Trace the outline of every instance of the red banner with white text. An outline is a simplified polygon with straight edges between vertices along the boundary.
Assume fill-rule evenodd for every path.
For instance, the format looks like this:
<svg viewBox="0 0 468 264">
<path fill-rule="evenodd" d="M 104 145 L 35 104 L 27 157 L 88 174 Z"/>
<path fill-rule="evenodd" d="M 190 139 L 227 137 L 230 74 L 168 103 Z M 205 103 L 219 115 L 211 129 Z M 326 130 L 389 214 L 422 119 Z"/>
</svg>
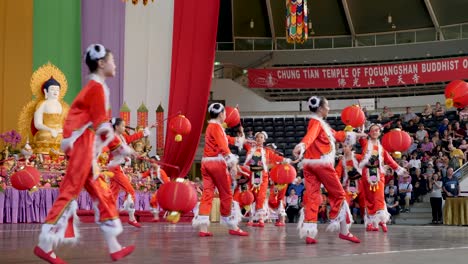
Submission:
<svg viewBox="0 0 468 264">
<path fill-rule="evenodd" d="M 387 64 L 356 66 L 332 67 L 279 68 L 263 69 L 248 69 L 249 88 L 255 88 L 355 88 L 376 87 L 401 86 L 440 82 L 449 81 L 457 79 L 468 79 L 468 57 L 456 57 L 456 58 Z"/>
</svg>

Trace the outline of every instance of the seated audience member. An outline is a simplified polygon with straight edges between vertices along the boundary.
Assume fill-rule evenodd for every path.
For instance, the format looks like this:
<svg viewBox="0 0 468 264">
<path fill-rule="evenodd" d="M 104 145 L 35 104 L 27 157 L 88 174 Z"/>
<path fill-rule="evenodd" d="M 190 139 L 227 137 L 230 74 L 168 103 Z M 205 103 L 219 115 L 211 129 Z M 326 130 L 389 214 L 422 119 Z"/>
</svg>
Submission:
<svg viewBox="0 0 468 264">
<path fill-rule="evenodd" d="M 459 121 L 462 122 L 467 122 L 468 120 L 468 106 L 464 106 L 466 107 L 462 109 L 462 110 L 458 112 L 459 117 Z"/>
<path fill-rule="evenodd" d="M 427 104 L 421 114 L 421 115 L 423 119 L 424 120 L 431 119 L 433 114 L 433 109 L 431 105 L 429 104 Z"/>
<path fill-rule="evenodd" d="M 382 123 L 386 123 L 389 122 L 394 115 L 388 108 L 389 107 L 385 106 L 383 108 L 383 112 L 378 116 L 377 120 Z"/>
<path fill-rule="evenodd" d="M 409 121 L 413 121 L 415 123 L 419 123 L 419 117 L 413 112 L 412 111 L 411 107 L 406 107 L 406 113 L 404 114 L 403 119 L 405 123 L 409 123 Z"/>
<path fill-rule="evenodd" d="M 436 102 L 436 103 L 433 114 L 436 117 L 440 117 L 445 115 L 445 111 L 443 107 L 440 102 Z"/>
<path fill-rule="evenodd" d="M 411 195 L 413 188 L 412 184 L 411 183 L 411 179 L 410 175 L 404 175 L 403 178 L 403 182 L 399 184 L 399 195 L 400 205 L 404 205 L 404 209 L 401 210 L 401 212 L 409 212 L 410 201 L 411 199 Z"/>
<path fill-rule="evenodd" d="M 391 215 L 391 221 L 394 225 L 395 221 L 394 216 L 398 214 L 399 214 L 399 197 L 396 193 L 394 188 L 392 187 L 389 188 L 389 193 L 385 195 L 385 199 L 388 213 Z"/>
<path fill-rule="evenodd" d="M 390 180 L 386 186 L 385 187 L 384 193 L 387 194 L 391 191 L 388 190 L 393 189 L 394 189 L 395 193 L 398 194 L 398 185 L 397 187 L 394 183 L 394 180 Z"/>
<path fill-rule="evenodd" d="M 453 140 L 459 144 L 460 144 L 462 140 L 466 137 L 466 132 L 464 128 L 461 128 L 460 123 L 458 122 L 454 122 L 454 126 L 453 130 L 454 130 L 453 136 Z"/>
<path fill-rule="evenodd" d="M 430 153 L 432 153 L 432 152 L 435 147 L 434 143 L 430 141 L 428 137 L 425 137 L 423 140 L 422 144 L 421 142 L 421 147 L 422 151 Z"/>
<path fill-rule="evenodd" d="M 425 128 L 423 124 L 419 124 L 418 126 L 418 130 L 415 133 L 415 137 L 418 141 L 419 143 L 423 142 L 424 138 L 429 138 L 429 134 L 427 130 Z"/>
</svg>

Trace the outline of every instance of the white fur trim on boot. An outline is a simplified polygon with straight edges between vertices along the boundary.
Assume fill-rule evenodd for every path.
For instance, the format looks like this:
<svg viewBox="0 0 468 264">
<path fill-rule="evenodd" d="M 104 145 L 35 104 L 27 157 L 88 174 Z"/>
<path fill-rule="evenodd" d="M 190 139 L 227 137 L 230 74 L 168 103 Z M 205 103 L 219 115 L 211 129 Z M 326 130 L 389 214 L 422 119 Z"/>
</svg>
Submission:
<svg viewBox="0 0 468 264">
<path fill-rule="evenodd" d="M 304 217 L 305 219 L 304 213 L 304 209 L 303 207 L 300 211 L 300 214 L 298 222 L 297 228 L 299 232 L 299 235 L 301 239 L 305 237 L 310 237 L 315 239 L 315 236 L 316 238 L 318 232 L 316 223 L 304 223 Z"/>
<path fill-rule="evenodd" d="M 122 210 L 129 211 L 130 209 L 134 208 L 134 202 L 130 194 L 127 194 L 127 196 L 123 204 L 122 209 Z"/>
<path fill-rule="evenodd" d="M 41 229 L 41 232 L 39 238 L 39 243 L 43 243 L 47 244 L 51 243 L 54 247 L 61 243 L 69 243 L 74 244 L 78 241 L 80 236 L 78 228 L 79 219 L 76 213 L 78 206 L 77 202 L 73 200 L 64 211 L 62 215 L 59 219 L 55 224 L 44 224 Z M 73 220 L 73 224 L 74 238 L 65 238 L 65 234 L 68 224 L 70 218 L 74 219 Z"/>
<path fill-rule="evenodd" d="M 277 210 L 278 217 L 279 216 L 287 217 L 285 216 L 287 216 L 283 202 L 284 201 L 281 201 L 279 206 Z"/>
<path fill-rule="evenodd" d="M 200 227 L 202 225 L 210 226 L 210 220 L 209 215 L 195 215 L 192 221 L 192 226 L 195 227 Z"/>
<path fill-rule="evenodd" d="M 339 212 L 337 217 L 335 219 L 331 219 L 329 224 L 326 229 L 326 231 L 332 232 L 339 231 L 341 227 L 340 226 L 341 222 L 346 222 L 346 216 L 350 217 L 349 218 L 350 223 L 346 225 L 348 226 L 348 230 L 353 221 L 352 215 L 350 211 L 349 207 L 346 201 L 343 201 Z"/>
<path fill-rule="evenodd" d="M 378 227 L 379 223 L 381 222 L 385 224 L 390 220 L 390 216 L 391 216 L 386 209 L 385 210 L 381 210 L 377 211 L 373 218 L 373 223 L 372 221 L 373 226 Z"/>
<path fill-rule="evenodd" d="M 123 229 L 120 219 L 116 218 L 118 219 L 108 220 L 103 222 L 99 224 L 101 231 L 107 235 L 116 236 L 117 236 L 122 233 Z"/>
</svg>

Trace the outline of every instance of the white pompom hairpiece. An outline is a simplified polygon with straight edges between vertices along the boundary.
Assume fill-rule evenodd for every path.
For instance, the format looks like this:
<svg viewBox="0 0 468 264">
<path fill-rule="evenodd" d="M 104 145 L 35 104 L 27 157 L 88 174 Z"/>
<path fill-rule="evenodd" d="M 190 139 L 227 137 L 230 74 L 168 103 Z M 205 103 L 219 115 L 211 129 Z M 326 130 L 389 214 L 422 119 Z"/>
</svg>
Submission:
<svg viewBox="0 0 468 264">
<path fill-rule="evenodd" d="M 104 46 L 100 44 L 92 44 L 87 48 L 86 53 L 90 55 L 89 56 L 91 60 L 98 60 L 104 58 L 106 54 L 106 50 Z"/>
<path fill-rule="evenodd" d="M 266 140 L 267 138 L 268 140 L 268 135 L 265 131 L 261 131 L 261 132 L 254 133 L 256 134 L 253 136 L 257 137 L 258 134 L 263 134 Z"/>
<path fill-rule="evenodd" d="M 217 114 L 221 113 L 224 109 L 224 106 L 222 104 L 218 103 L 214 103 L 209 106 L 208 111 L 211 113 Z M 218 109 L 215 108 L 215 106 L 218 106 L 216 105 L 220 105 L 217 107 Z"/>
<path fill-rule="evenodd" d="M 308 102 L 308 106 L 312 108 L 318 108 L 320 105 L 320 98 L 316 96 L 313 96 L 309 98 Z"/>
</svg>

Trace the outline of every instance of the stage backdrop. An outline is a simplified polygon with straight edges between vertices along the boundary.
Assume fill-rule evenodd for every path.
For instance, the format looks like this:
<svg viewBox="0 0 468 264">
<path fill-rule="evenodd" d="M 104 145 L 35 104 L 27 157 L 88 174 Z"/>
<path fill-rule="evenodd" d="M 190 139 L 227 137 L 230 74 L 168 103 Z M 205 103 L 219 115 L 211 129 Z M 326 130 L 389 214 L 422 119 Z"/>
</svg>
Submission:
<svg viewBox="0 0 468 264">
<path fill-rule="evenodd" d="M 176 0 L 174 8 L 174 32 L 173 37 L 171 79 L 168 117 L 170 117 L 180 112 L 185 115 L 191 122 L 191 133 L 180 142 L 175 142 L 173 133 L 167 133 L 164 157 L 164 161 L 180 167 L 181 171 L 178 175 L 169 173 L 172 177 L 185 176 L 189 170 L 195 155 L 198 145 L 207 110 L 207 104 L 211 83 L 215 51 L 218 15 L 219 11 L 219 0 L 190 1 Z"/>
<path fill-rule="evenodd" d="M 32 72 L 32 56 L 33 4 L 33 0 L 22 0 L 8 1 L 2 0 L 0 3 L 0 100 L 0 133 L 17 128 L 18 115 L 23 106 L 29 101 L 28 95 L 31 95 L 29 84 Z"/>
<path fill-rule="evenodd" d="M 114 56 L 117 68 L 115 77 L 107 79 L 106 81 L 111 91 L 110 96 L 110 100 L 113 116 L 118 116 L 121 105 L 123 101 L 124 60 L 125 18 L 125 10 L 126 6 L 120 1 L 109 1 L 81 0 L 81 44 L 82 58 L 84 57 L 84 53 L 89 45 L 93 43 L 98 43 L 103 44 L 106 48 L 111 50 Z M 81 86 L 84 86 L 88 79 L 89 71 L 83 59 L 81 59 Z"/>
<path fill-rule="evenodd" d="M 355 66 L 319 67 L 285 68 L 257 69 L 248 69 L 249 88 L 349 88 L 374 87 L 399 86 L 432 83 L 468 78 L 468 57 L 459 57 L 455 58 L 430 60 L 423 61 Z"/>
<path fill-rule="evenodd" d="M 144 102 L 149 111 L 148 116 L 149 124 L 155 123 L 156 118 L 155 111 L 160 102 L 167 113 L 169 92 L 171 65 L 173 21 L 174 17 L 174 0 L 166 0 L 162 1 L 149 2 L 147 6 L 140 5 L 134 5 L 127 3 L 126 8 L 125 31 L 125 54 L 124 56 L 125 66 L 123 98 L 132 111 L 130 126 L 135 126 L 137 121 L 136 116 L 136 109 Z M 154 154 L 156 147 L 155 137 L 156 130 L 152 129 L 150 138 Z"/>
</svg>

